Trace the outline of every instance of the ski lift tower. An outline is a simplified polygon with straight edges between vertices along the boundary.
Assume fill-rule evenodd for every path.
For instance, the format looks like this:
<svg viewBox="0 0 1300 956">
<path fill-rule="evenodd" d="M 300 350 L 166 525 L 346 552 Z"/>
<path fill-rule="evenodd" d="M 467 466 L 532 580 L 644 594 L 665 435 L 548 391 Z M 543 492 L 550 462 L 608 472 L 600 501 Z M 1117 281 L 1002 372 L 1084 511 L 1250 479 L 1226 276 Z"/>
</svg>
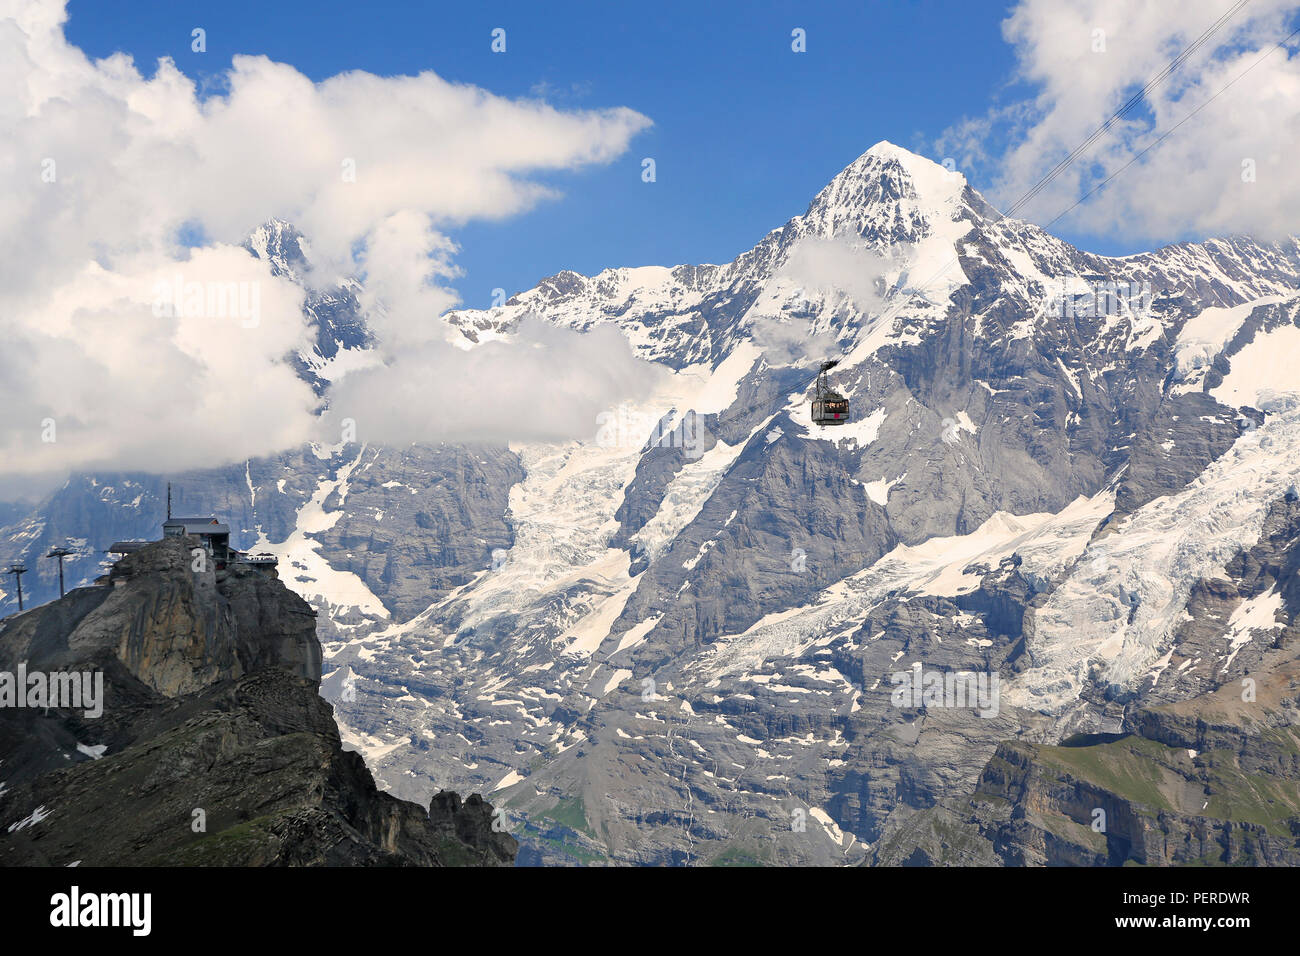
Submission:
<svg viewBox="0 0 1300 956">
<path fill-rule="evenodd" d="M 64 557 L 75 554 L 75 552 L 66 548 L 54 548 L 45 556 L 57 558 L 59 565 L 59 577 L 60 597 L 65 597 L 64 578 Z"/>
<path fill-rule="evenodd" d="M 23 599 L 21 585 L 21 575 L 27 572 L 27 567 L 21 563 L 15 563 L 10 566 L 5 573 L 14 575 L 17 588 L 17 594 L 20 614 L 24 609 Z"/>
</svg>

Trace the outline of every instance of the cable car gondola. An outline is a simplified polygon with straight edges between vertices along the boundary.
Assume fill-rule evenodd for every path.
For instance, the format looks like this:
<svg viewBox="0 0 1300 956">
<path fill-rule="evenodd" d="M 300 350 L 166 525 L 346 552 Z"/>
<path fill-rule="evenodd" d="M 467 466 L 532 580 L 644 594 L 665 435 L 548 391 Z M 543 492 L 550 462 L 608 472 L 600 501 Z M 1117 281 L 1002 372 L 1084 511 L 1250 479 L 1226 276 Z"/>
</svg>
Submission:
<svg viewBox="0 0 1300 956">
<path fill-rule="evenodd" d="M 827 360 L 822 363 L 817 379 L 816 392 L 811 405 L 811 417 L 814 424 L 821 425 L 841 425 L 849 422 L 849 402 L 845 397 L 827 387 L 824 373 L 838 365 L 838 360 Z"/>
</svg>

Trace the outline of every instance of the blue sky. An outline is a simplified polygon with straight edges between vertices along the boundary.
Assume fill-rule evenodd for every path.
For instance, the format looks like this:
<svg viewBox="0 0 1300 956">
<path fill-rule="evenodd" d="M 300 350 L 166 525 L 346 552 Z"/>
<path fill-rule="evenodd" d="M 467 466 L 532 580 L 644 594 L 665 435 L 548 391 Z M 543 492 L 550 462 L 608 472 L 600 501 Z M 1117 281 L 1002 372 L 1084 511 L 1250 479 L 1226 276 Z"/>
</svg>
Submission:
<svg viewBox="0 0 1300 956">
<path fill-rule="evenodd" d="M 189 76 L 210 82 L 228 68 L 232 54 L 254 52 L 292 65 L 316 81 L 354 68 L 384 75 L 432 72 L 514 98 L 545 88 L 548 101 L 561 108 L 632 107 L 655 121 L 614 164 L 540 178 L 564 192 L 564 197 L 502 222 L 477 222 L 448 231 L 462 247 L 456 261 L 465 274 L 452 283 L 468 306 L 487 307 L 494 287 L 517 292 L 566 267 L 588 274 L 609 266 L 727 261 L 804 208 L 820 187 L 873 143 L 884 138 L 918 151 L 961 116 L 982 114 L 1013 69 L 1012 52 L 999 33 L 1005 5 L 896 0 L 888 3 L 602 3 L 358 4 L 353 0 L 316 0 L 308 6 L 235 0 L 180 4 L 166 0 L 133 0 L 128 19 L 117 5 L 71 0 L 67 37 L 93 57 L 128 51 L 147 75 L 159 56 L 171 56 Z M 207 53 L 192 53 L 189 34 L 196 25 L 207 30 Z M 491 30 L 507 29 L 507 53 L 490 52 Z M 807 53 L 791 52 L 791 29 L 807 30 Z M 641 182 L 641 159 L 656 159 L 657 182 Z"/>
</svg>

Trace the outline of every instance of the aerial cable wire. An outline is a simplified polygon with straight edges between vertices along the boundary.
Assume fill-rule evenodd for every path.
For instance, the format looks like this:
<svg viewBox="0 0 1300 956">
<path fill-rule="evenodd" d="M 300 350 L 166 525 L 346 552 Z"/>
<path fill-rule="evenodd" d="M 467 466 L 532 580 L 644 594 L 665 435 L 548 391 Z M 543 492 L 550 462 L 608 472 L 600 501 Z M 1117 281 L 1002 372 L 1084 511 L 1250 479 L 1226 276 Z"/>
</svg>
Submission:
<svg viewBox="0 0 1300 956">
<path fill-rule="evenodd" d="M 1265 53 L 1250 66 L 1192 111 L 1158 139 L 1146 147 L 1121 168 L 1112 174 L 1061 213 L 1048 222 L 1047 226 L 1053 225 L 1088 198 L 1129 168 L 1139 159 L 1166 139 L 1174 132 L 1250 72 L 1277 49 L 1285 49 L 1285 44 L 1300 33 L 1298 28 Z M 1207 38 L 1250 0 L 1240 0 L 1196 39 L 1198 40 L 1171 63 L 1171 67 L 1186 61 L 1186 56 L 1204 43 Z M 1010 216 L 1011 211 L 1020 208 L 1028 198 L 1065 168 L 1058 163 L 1058 168 L 1051 172 L 1028 194 L 1009 207 L 1008 211 L 1000 214 L 993 224 L 997 225 Z M 949 260 L 924 283 L 913 290 L 914 294 L 923 293 L 959 259 L 955 256 Z M 1117 116 L 1131 108 L 1127 103 L 1094 133 L 1092 139 L 1110 127 Z M 892 318 L 907 304 L 907 300 L 902 300 L 882 316 L 882 320 Z M 1152 89 L 1172 71 L 1168 68 L 1147 84 L 1144 90 Z M 1131 104 L 1137 97 L 1129 99 Z"/>
</svg>

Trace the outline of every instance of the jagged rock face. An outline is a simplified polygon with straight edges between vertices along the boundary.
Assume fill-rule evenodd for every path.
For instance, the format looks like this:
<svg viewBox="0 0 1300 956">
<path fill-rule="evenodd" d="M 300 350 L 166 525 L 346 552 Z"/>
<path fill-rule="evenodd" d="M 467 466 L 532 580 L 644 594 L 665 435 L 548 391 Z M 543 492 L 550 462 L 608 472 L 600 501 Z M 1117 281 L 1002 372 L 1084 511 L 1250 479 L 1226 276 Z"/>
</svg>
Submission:
<svg viewBox="0 0 1300 956">
<path fill-rule="evenodd" d="M 1182 244 L 1118 260 L 1081 252 L 1033 225 L 1003 219 L 958 175 L 888 144 L 878 144 L 826 185 L 803 214 L 769 233 L 730 264 L 564 272 L 514 296 L 500 309 L 448 313 L 448 331 L 476 344 L 509 334 L 527 316 L 580 330 L 615 324 L 644 357 L 674 372 L 662 391 L 630 411 L 653 426 L 590 439 L 500 447 L 319 445 L 174 479 L 191 502 L 180 509 L 227 517 L 240 546 L 279 553 L 283 578 L 319 610 L 324 694 L 336 704 L 346 739 L 365 754 L 381 786 L 411 800 L 441 788 L 493 792 L 510 814 L 529 863 L 855 863 L 1166 862 L 1200 859 L 1190 848 L 1132 851 L 1082 835 L 1049 840 L 1040 826 L 1011 832 L 982 808 L 1007 786 L 1076 812 L 1065 760 L 1091 747 L 1059 747 L 1074 734 L 1182 775 L 1187 786 L 1232 786 L 1194 773 L 1141 742 L 1158 709 L 1281 667 L 1295 638 L 1292 491 L 1300 480 L 1300 382 L 1278 374 L 1268 355 L 1283 353 L 1300 323 L 1300 243 L 1241 238 Z M 151 535 L 161 514 L 160 480 L 146 476 L 79 476 L 34 512 L 0 531 L 0 561 L 26 560 L 37 600 L 49 599 L 53 564 L 37 557 L 66 537 L 80 538 L 74 581 L 99 573 L 92 552 L 115 538 Z M 356 286 L 329 291 L 329 302 L 307 297 L 320 334 L 315 352 L 297 358 L 314 384 L 368 357 Z M 981 717 L 967 707 L 894 705 L 892 678 L 915 667 L 999 676 L 1002 699 L 995 715 Z M 1214 800 L 1199 814 L 1187 793 L 1148 807 L 1140 794 L 1114 793 L 1114 830 L 1136 847 L 1144 813 L 1186 814 L 1186 832 L 1215 833 Z M 813 359 L 841 358 L 829 383 L 853 403 L 852 422 L 820 429 L 808 417 Z M 286 224 L 269 224 L 249 241 L 282 275 L 301 276 L 303 246 Z M 1284 836 L 1255 838 L 1259 859 L 1282 859 Z"/>
<path fill-rule="evenodd" d="M 329 705 L 319 695 L 321 659 L 313 609 L 268 571 L 245 567 L 194 572 L 191 551 L 197 539 L 164 539 L 121 560 L 102 583 L 8 620 L 0 633 L 0 671 L 101 673 L 104 681 L 99 715 L 68 706 L 0 709 L 0 823 L 0 863 L 11 865 L 507 865 L 514 859 L 515 841 L 492 825 L 492 808 L 475 795 L 463 803 L 455 793 L 437 793 L 431 811 L 377 790 L 360 754 L 344 750 Z"/>
<path fill-rule="evenodd" d="M 639 645 L 629 658 L 635 670 L 651 673 L 680 655 L 682 647 L 711 644 L 719 635 L 742 631 L 765 613 L 802 603 L 806 595 L 876 561 L 897 542 L 882 508 L 869 498 L 861 483 L 852 481 L 832 446 L 821 443 L 805 449 L 800 439 L 785 436 L 784 429 L 794 430 L 788 418 L 782 418 L 765 434 L 754 435 L 690 526 L 674 540 L 673 548 L 684 559 L 650 564 L 612 630 L 621 634 L 666 607 L 655 628 L 655 641 Z M 790 488 L 809 488 L 811 493 L 791 496 Z"/>
<path fill-rule="evenodd" d="M 367 450 L 361 453 L 361 465 L 350 472 L 345 501 L 336 489 L 322 504 L 327 511 L 343 512 L 338 521 L 318 536 L 324 550 L 336 556 L 330 563 L 338 571 L 357 575 L 399 622 L 408 620 L 453 589 L 468 583 L 491 562 L 492 552 L 508 550 L 513 537 L 506 517 L 509 489 L 524 477 L 516 456 L 502 447 L 441 445 L 431 454 L 429 449 Z"/>
<path fill-rule="evenodd" d="M 1270 502 L 1256 543 L 1227 562 L 1221 576 L 1199 580 L 1191 590 L 1187 605 L 1188 615 L 1176 631 L 1167 663 L 1140 688 L 1143 700 L 1152 703 L 1169 703 L 1199 697 L 1222 685 L 1235 685 L 1266 667 L 1265 663 L 1300 638 L 1300 498 L 1290 494 Z M 1222 638 L 1225 629 L 1231 639 L 1225 643 Z"/>
</svg>

